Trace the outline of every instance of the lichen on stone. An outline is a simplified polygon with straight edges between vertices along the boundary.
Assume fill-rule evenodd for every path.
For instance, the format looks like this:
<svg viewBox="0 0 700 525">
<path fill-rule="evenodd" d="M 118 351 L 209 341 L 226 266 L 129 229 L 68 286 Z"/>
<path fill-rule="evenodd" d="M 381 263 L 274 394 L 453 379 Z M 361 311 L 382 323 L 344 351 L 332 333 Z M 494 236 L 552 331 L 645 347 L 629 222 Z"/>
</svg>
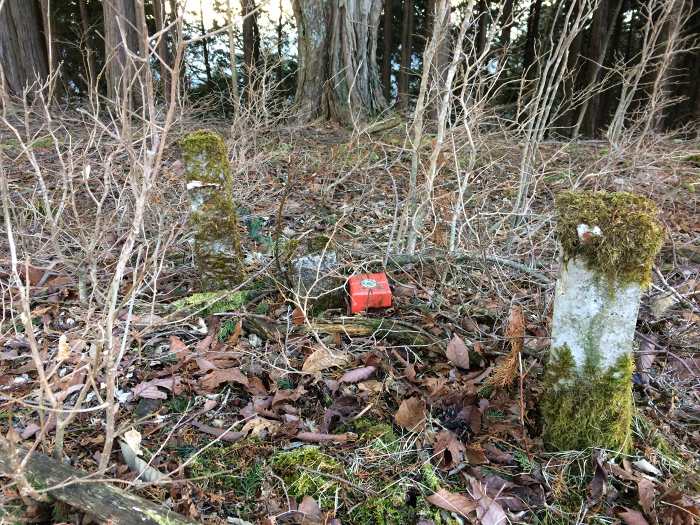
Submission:
<svg viewBox="0 0 700 525">
<path fill-rule="evenodd" d="M 646 197 L 626 192 L 580 191 L 568 191 L 559 195 L 556 201 L 557 222 L 556 233 L 564 253 L 564 262 L 580 257 L 584 259 L 590 268 L 599 272 L 613 282 L 635 282 L 646 286 L 650 283 L 653 260 L 663 244 L 664 234 L 663 229 L 657 218 L 658 210 L 655 204 Z M 584 231 L 593 231 L 597 227 L 601 233 L 580 237 L 581 225 L 585 225 Z"/>
<path fill-rule="evenodd" d="M 634 361 L 631 353 L 620 356 L 614 366 L 602 371 L 589 361 L 583 368 L 577 366 L 573 356 L 566 346 L 552 351 L 545 375 L 544 395 L 541 406 L 544 423 L 544 440 L 547 447 L 556 450 L 580 450 L 590 447 L 600 447 L 623 452 L 631 446 L 631 422 L 634 415 L 634 405 L 632 391 L 632 375 L 634 371 Z"/>
<path fill-rule="evenodd" d="M 200 130 L 187 135 L 181 142 L 186 181 L 191 205 L 190 222 L 194 230 L 194 248 L 196 261 L 200 274 L 200 282 L 208 289 L 215 289 L 240 283 L 244 276 L 243 259 L 240 242 L 237 213 L 233 195 L 233 182 L 226 148 L 223 138 L 215 132 Z"/>
</svg>

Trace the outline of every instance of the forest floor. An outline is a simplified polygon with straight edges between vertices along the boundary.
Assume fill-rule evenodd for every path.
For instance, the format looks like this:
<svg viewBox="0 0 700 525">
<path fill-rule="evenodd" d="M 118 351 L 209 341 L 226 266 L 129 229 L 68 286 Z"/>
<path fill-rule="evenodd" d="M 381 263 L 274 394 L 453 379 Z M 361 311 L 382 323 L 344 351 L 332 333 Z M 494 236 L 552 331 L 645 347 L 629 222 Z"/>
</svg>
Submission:
<svg viewBox="0 0 700 525">
<path fill-rule="evenodd" d="M 119 428 L 139 431 L 146 460 L 161 474 L 177 472 L 168 479 L 135 487 L 138 493 L 203 523 L 484 523 L 568 524 L 572 523 L 695 524 L 700 511 L 700 144 L 668 140 L 649 145 L 631 160 L 615 157 L 605 142 L 544 143 L 540 152 L 541 172 L 528 218 L 515 228 L 509 218 L 519 170 L 519 144 L 494 137 L 478 155 L 465 200 L 466 221 L 457 253 L 447 254 L 452 203 L 455 190 L 454 156 L 447 154 L 436 190 L 432 217 L 418 257 L 384 256 L 408 179 L 410 159 L 399 131 L 361 138 L 330 126 L 234 136 L 230 140 L 242 237 L 252 279 L 246 289 L 217 302 L 175 310 L 172 305 L 200 290 L 191 252 L 183 178 L 178 168 L 179 149 L 173 141 L 154 203 L 173 225 L 175 240 L 163 266 L 154 300 L 135 305 L 127 355 L 121 364 Z M 554 195 L 572 187 L 635 191 L 657 202 L 667 234 L 650 290 L 645 294 L 639 317 L 633 446 L 627 454 L 596 450 L 548 453 L 541 442 L 538 402 L 548 346 L 553 288 L 558 269 L 553 210 Z M 362 316 L 399 328 L 369 331 L 340 304 L 317 304 L 303 312 L 272 262 L 273 245 L 282 236 L 300 257 L 318 249 L 337 258 L 330 272 L 342 276 L 386 269 L 394 294 L 394 306 Z M 77 354 L 89 335 L 74 276 L 62 274 L 46 254 L 37 249 L 30 262 L 37 271 L 30 288 L 38 338 L 48 360 L 53 358 L 63 333 Z M 4 311 L 0 334 L 0 425 L 5 433 L 10 425 L 29 444 L 38 432 L 37 412 L 12 400 L 30 398 L 37 387 L 21 326 L 9 303 L 11 288 L 5 260 L 0 260 Z M 67 433 L 64 454 L 76 468 L 94 472 L 104 439 L 101 422 L 88 413 L 77 417 Z M 11 164 L 8 178 L 14 203 L 26 202 L 31 169 L 7 136 L 0 143 Z M 38 520 L 39 510 L 26 508 L 10 484 L 2 492 L 4 513 Z M 108 477 L 127 482 L 136 478 L 115 446 Z M 48 174 L 55 168 L 51 147 L 34 144 Z M 71 509 L 62 507 L 54 522 L 76 520 Z M 39 448 L 50 454 L 53 439 L 50 431 Z"/>
</svg>

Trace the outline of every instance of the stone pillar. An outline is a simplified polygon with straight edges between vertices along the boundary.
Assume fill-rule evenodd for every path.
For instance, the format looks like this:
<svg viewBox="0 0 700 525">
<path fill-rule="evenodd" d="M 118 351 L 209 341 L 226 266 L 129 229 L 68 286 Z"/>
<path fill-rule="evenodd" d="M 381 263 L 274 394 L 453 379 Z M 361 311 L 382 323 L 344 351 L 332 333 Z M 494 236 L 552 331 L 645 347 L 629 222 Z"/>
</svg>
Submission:
<svg viewBox="0 0 700 525">
<path fill-rule="evenodd" d="M 188 196 L 190 203 L 190 223 L 194 231 L 194 248 L 199 280 L 206 290 L 215 290 L 235 286 L 242 281 L 244 274 L 243 261 L 236 209 L 233 197 L 233 182 L 226 148 L 223 138 L 215 132 L 201 130 L 189 134 L 181 142 Z"/>
<path fill-rule="evenodd" d="M 545 444 L 551 449 L 564 450 L 599 447 L 623 451 L 630 445 L 631 422 L 634 410 L 632 387 L 634 335 L 641 293 L 650 284 L 653 261 L 663 242 L 663 229 L 657 218 L 657 209 L 654 203 L 641 196 L 623 192 L 616 193 L 583 191 L 563 193 L 556 201 L 557 236 L 563 250 L 563 262 L 555 293 L 550 356 L 545 375 L 545 391 L 542 405 Z"/>
</svg>

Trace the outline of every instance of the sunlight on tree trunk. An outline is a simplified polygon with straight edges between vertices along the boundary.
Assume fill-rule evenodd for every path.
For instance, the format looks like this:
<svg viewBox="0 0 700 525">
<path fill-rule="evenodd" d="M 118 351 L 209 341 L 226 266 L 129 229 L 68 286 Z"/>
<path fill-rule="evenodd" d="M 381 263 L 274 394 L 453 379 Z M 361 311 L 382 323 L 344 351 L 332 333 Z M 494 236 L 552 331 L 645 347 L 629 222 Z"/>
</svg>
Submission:
<svg viewBox="0 0 700 525">
<path fill-rule="evenodd" d="M 386 103 L 382 90 L 377 63 L 377 40 L 382 0 L 354 0 L 325 2 L 321 0 L 295 0 L 293 4 L 299 35 L 299 68 L 297 82 L 296 102 L 302 119 L 309 120 L 321 117 L 347 123 L 366 120 L 385 109 Z"/>
</svg>

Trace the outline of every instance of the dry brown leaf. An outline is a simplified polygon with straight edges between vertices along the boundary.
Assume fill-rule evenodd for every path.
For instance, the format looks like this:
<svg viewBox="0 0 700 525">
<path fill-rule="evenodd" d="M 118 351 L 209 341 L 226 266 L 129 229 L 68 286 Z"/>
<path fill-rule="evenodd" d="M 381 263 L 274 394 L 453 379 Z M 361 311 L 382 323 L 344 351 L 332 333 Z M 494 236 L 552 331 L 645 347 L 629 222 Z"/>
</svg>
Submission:
<svg viewBox="0 0 700 525">
<path fill-rule="evenodd" d="M 488 464 L 489 462 L 484 449 L 480 444 L 476 443 L 466 448 L 465 456 L 467 460 L 470 465 L 475 465 Z"/>
<path fill-rule="evenodd" d="M 325 347 L 319 346 L 306 359 L 302 367 L 302 371 L 308 373 L 315 373 L 333 367 L 337 367 L 344 366 L 350 360 L 349 356 L 340 352 L 341 351 L 332 352 Z"/>
<path fill-rule="evenodd" d="M 234 330 L 228 338 L 227 343 L 231 345 L 236 345 L 238 342 L 241 335 L 242 329 L 242 319 L 239 319 L 239 320 Z"/>
<path fill-rule="evenodd" d="M 423 430 L 425 426 L 426 410 L 426 404 L 424 400 L 418 397 L 413 397 L 403 400 L 394 418 L 397 425 L 407 430 L 417 432 Z"/>
<path fill-rule="evenodd" d="M 321 524 L 323 521 L 323 514 L 319 505 L 313 497 L 309 496 L 304 496 L 304 497 L 299 505 L 297 510 L 304 515 L 304 523 L 309 525 L 316 524 Z"/>
<path fill-rule="evenodd" d="M 449 361 L 460 368 L 467 369 L 469 368 L 469 352 L 463 340 L 459 336 L 455 334 L 447 345 L 446 356 Z"/>
<path fill-rule="evenodd" d="M 354 369 L 344 373 L 340 380 L 341 383 L 355 383 L 369 379 L 373 375 L 376 370 L 376 366 L 367 366 Z"/>
<path fill-rule="evenodd" d="M 302 385 L 300 385 L 294 389 L 281 389 L 276 391 L 272 401 L 272 407 L 280 403 L 292 401 L 297 401 L 306 391 Z"/>
<path fill-rule="evenodd" d="M 477 504 L 471 497 L 459 494 L 453 493 L 445 489 L 441 489 L 426 498 L 429 503 L 445 510 L 459 514 L 466 517 L 477 508 Z"/>
<path fill-rule="evenodd" d="M 183 388 L 180 376 L 176 375 L 168 378 L 155 379 L 151 381 L 141 383 L 137 385 L 132 389 L 132 393 L 135 399 L 139 397 L 149 399 L 167 399 L 167 394 L 159 388 L 164 388 L 173 392 L 173 394 L 177 395 L 182 392 Z"/>
<path fill-rule="evenodd" d="M 508 519 L 503 509 L 499 503 L 487 495 L 485 488 L 475 479 L 470 480 L 472 492 L 476 500 L 477 505 L 476 512 L 481 525 L 502 525 L 507 523 Z"/>
<path fill-rule="evenodd" d="M 644 478 L 640 478 L 637 482 L 639 502 L 641 507 L 648 516 L 653 517 L 654 513 L 655 489 L 654 483 L 648 479 Z"/>
<path fill-rule="evenodd" d="M 433 451 L 437 461 L 437 466 L 444 470 L 451 470 L 464 461 L 465 455 L 465 446 L 454 433 L 448 430 L 444 430 L 437 434 L 435 442 L 433 446 Z"/>
<path fill-rule="evenodd" d="M 621 518 L 626 525 L 650 525 L 646 519 L 641 512 L 631 509 L 626 509 L 626 511 L 618 513 L 618 517 Z"/>
<path fill-rule="evenodd" d="M 248 386 L 248 378 L 241 372 L 239 368 L 231 368 L 229 369 L 217 369 L 211 370 L 204 376 L 200 378 L 198 384 L 201 389 L 208 392 L 213 392 L 220 384 L 227 382 L 232 382 L 240 384 L 246 387 Z"/>
</svg>

